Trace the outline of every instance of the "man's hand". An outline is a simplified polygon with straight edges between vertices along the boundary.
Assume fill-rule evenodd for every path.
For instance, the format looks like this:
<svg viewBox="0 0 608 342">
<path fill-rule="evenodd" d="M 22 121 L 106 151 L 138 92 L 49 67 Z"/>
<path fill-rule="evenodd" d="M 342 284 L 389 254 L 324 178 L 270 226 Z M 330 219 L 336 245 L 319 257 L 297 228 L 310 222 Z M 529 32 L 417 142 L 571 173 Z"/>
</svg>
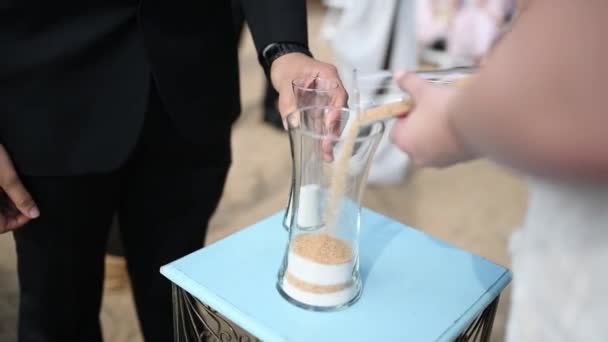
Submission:
<svg viewBox="0 0 608 342">
<path fill-rule="evenodd" d="M 339 84 L 337 91 L 332 101 L 331 106 L 340 107 L 346 107 L 348 96 L 341 82 L 336 68 L 332 65 L 318 61 L 301 53 L 289 53 L 278 58 L 272 63 L 270 76 L 273 85 L 279 94 L 279 110 L 283 119 L 290 113 L 296 110 L 296 103 L 293 92 L 292 85 L 292 80 L 300 78 L 311 78 L 318 77 L 326 79 L 336 79 Z"/>
<path fill-rule="evenodd" d="M 448 114 L 448 105 L 451 98 L 458 90 L 447 86 L 435 85 L 422 79 L 413 73 L 404 74 L 402 73 L 395 76 L 397 82 L 403 90 L 407 91 L 413 98 L 415 106 L 411 112 L 397 120 L 391 132 L 391 139 L 400 149 L 407 153 L 417 165 L 424 167 L 447 167 L 459 162 L 468 160 L 473 157 L 460 141 L 450 124 Z"/>
<path fill-rule="evenodd" d="M 11 160 L 8 154 L 2 145 L 0 145 L 0 234 L 17 229 L 39 216 L 39 211 L 34 201 L 19 179 Z"/>
</svg>

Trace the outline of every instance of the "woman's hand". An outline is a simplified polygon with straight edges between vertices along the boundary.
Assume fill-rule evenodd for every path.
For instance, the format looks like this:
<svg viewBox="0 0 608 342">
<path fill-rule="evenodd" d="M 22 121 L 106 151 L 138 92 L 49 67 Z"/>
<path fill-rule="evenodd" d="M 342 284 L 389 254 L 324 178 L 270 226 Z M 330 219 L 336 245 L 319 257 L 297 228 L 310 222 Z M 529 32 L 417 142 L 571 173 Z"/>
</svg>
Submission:
<svg viewBox="0 0 608 342">
<path fill-rule="evenodd" d="M 395 79 L 401 88 L 412 96 L 415 105 L 412 111 L 398 119 L 391 132 L 391 139 L 400 149 L 409 154 L 416 165 L 423 167 L 447 167 L 457 163 L 472 159 L 473 155 L 465 147 L 459 139 L 457 134 L 450 124 L 449 113 L 449 105 L 451 98 L 457 94 L 458 90 L 447 86 L 437 85 L 424 80 L 413 73 L 400 72 L 395 75 Z"/>
</svg>

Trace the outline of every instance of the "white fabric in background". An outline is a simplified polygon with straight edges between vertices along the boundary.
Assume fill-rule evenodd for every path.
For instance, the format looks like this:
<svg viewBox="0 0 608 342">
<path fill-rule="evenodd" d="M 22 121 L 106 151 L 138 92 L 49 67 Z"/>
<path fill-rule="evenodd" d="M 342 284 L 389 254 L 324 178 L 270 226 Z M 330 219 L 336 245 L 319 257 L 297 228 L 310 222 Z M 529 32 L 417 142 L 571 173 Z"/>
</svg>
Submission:
<svg viewBox="0 0 608 342">
<path fill-rule="evenodd" d="M 449 25 L 450 17 L 453 13 L 451 1 L 445 0 L 418 0 L 416 6 L 416 34 L 418 42 L 423 46 L 427 46 L 433 43 L 437 40 L 446 38 Z M 435 14 L 435 6 L 444 8 L 444 15 L 440 16 Z"/>
<path fill-rule="evenodd" d="M 454 18 L 447 35 L 447 42 L 448 54 L 453 58 L 464 58 L 474 60 L 478 60 L 490 49 L 495 38 L 499 32 L 499 24 L 495 18 L 495 13 L 489 9 L 479 7 L 475 5 L 465 5 L 456 15 Z"/>
<path fill-rule="evenodd" d="M 416 13 L 416 0 L 326 0 L 325 4 L 330 7 L 323 26 L 322 33 L 325 39 L 330 40 L 336 59 L 336 63 L 345 86 L 348 90 L 352 89 L 352 71 L 355 67 L 363 74 L 380 70 L 383 66 L 389 40 L 395 9 L 397 10 L 397 17 L 391 62 L 391 69 L 416 69 L 417 65 L 415 21 Z M 383 184 L 393 184 L 401 182 L 406 175 L 409 159 L 406 155 L 389 142 L 388 135 L 391 126 L 387 124 L 387 129 L 381 141 L 371 166 L 368 178 L 368 183 Z"/>
<path fill-rule="evenodd" d="M 512 267 L 514 275 L 510 318 L 507 328 L 507 342 L 608 342 L 608 184 L 559 184 L 533 178 L 530 183 L 528 213 L 523 227 L 512 235 L 511 241 Z"/>
</svg>

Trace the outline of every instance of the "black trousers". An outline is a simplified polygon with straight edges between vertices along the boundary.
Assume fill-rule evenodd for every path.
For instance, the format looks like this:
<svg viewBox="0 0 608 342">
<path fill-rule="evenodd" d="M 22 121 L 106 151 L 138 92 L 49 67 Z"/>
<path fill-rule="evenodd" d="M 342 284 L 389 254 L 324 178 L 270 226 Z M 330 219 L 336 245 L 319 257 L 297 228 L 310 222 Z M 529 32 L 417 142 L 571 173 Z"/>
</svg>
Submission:
<svg viewBox="0 0 608 342">
<path fill-rule="evenodd" d="M 105 247 L 113 215 L 117 212 L 135 298 L 135 302 L 145 340 L 149 342 L 173 340 L 171 289 L 170 282 L 159 274 L 160 266 L 202 247 L 208 221 L 216 207 L 222 192 L 230 160 L 229 132 L 218 134 L 217 144 L 212 147 L 195 146 L 178 135 L 170 119 L 164 111 L 156 93 L 152 90 L 145 123 L 136 148 L 128 160 L 119 170 L 106 174 L 58 177 L 21 177 L 39 205 L 41 216 L 14 233 L 18 258 L 18 273 L 21 290 L 19 320 L 19 342 L 96 342 L 102 340 L 99 319 L 102 290 Z M 107 139 L 113 139 L 109 131 Z"/>
</svg>

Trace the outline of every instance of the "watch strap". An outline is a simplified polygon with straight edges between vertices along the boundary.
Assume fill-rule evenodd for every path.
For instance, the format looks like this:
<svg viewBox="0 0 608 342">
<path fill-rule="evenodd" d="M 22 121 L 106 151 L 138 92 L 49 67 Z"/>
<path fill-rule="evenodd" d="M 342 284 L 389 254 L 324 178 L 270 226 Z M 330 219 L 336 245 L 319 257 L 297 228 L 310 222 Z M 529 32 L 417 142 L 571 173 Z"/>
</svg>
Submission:
<svg viewBox="0 0 608 342">
<path fill-rule="evenodd" d="M 275 60 L 284 55 L 290 53 L 302 53 L 312 58 L 312 54 L 306 45 L 300 43 L 294 42 L 277 42 L 267 45 L 259 56 L 259 61 L 263 68 L 267 78 L 270 79 L 270 72 L 272 64 Z"/>
</svg>

